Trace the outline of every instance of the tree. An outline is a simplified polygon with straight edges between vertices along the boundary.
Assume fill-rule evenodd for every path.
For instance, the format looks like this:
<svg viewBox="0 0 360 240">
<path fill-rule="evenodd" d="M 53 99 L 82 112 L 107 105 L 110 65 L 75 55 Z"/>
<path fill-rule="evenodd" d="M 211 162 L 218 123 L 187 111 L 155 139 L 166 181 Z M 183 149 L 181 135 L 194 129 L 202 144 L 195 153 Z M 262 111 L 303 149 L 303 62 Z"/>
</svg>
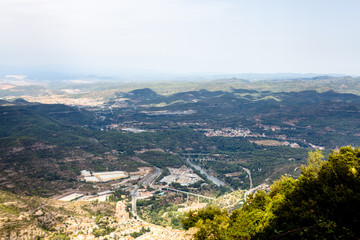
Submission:
<svg viewBox="0 0 360 240">
<path fill-rule="evenodd" d="M 324 160 L 323 162 L 324 157 L 321 151 L 320 150 L 316 150 L 308 153 L 308 161 L 306 167 L 305 165 L 301 166 L 302 173 L 304 176 L 311 177 L 317 177 L 319 171 L 320 171 L 322 164 L 323 166 Z"/>
<path fill-rule="evenodd" d="M 185 213 L 181 220 L 182 226 L 186 229 L 188 229 L 195 226 L 200 219 L 204 221 L 208 220 L 212 220 L 216 217 L 214 216 L 222 215 L 226 215 L 227 211 L 226 210 L 222 210 L 218 207 L 216 206 L 210 205 L 206 207 L 206 208 L 198 210 L 190 210 L 189 212 Z"/>
<path fill-rule="evenodd" d="M 286 194 L 283 202 L 272 209 L 275 216 L 276 216 L 263 233 L 258 235 L 258 239 L 338 239 L 342 238 L 351 239 L 358 239 L 360 236 L 360 219 L 359 215 L 360 209 L 360 148 L 342 147 L 339 151 L 335 151 L 329 155 L 328 161 L 319 163 L 319 153 L 313 154 L 312 162 L 308 165 L 303 174 L 296 183 L 294 190 Z"/>
<path fill-rule="evenodd" d="M 199 230 L 197 232 L 194 236 L 194 238 L 198 240 L 213 239 L 213 240 L 218 239 L 226 239 L 226 235 L 227 233 L 226 231 L 229 225 L 229 219 L 224 211 L 223 214 L 218 215 L 214 216 L 213 220 L 207 219 L 205 220 L 201 219 L 197 222 L 196 226 Z"/>
<path fill-rule="evenodd" d="M 349 146 L 341 149 L 330 154 L 327 161 L 322 161 L 323 157 L 320 151 L 309 152 L 308 165 L 302 167 L 303 172 L 298 180 L 288 177 L 283 177 L 272 184 L 270 193 L 260 191 L 248 199 L 243 208 L 236 210 L 229 216 L 223 211 L 215 207 L 187 213 L 182 221 L 185 230 L 196 225 L 198 232 L 193 236 L 197 239 L 326 239 L 360 239 L 360 149 Z"/>
</svg>

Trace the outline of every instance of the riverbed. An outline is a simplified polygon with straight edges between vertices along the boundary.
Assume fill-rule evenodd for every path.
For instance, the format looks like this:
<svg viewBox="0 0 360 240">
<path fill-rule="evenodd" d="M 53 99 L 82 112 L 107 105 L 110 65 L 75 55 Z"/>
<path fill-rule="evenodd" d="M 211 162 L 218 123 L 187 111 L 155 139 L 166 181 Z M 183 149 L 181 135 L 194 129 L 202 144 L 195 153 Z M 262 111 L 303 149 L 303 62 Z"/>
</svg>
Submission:
<svg viewBox="0 0 360 240">
<path fill-rule="evenodd" d="M 210 174 L 199 166 L 195 164 L 188 160 L 187 159 L 187 163 L 188 163 L 194 168 L 199 171 L 200 171 L 200 173 L 204 175 L 211 181 L 216 185 L 219 186 L 225 186 L 229 188 L 233 191 L 234 191 L 234 189 L 226 184 L 225 182 L 214 176 Z"/>
</svg>

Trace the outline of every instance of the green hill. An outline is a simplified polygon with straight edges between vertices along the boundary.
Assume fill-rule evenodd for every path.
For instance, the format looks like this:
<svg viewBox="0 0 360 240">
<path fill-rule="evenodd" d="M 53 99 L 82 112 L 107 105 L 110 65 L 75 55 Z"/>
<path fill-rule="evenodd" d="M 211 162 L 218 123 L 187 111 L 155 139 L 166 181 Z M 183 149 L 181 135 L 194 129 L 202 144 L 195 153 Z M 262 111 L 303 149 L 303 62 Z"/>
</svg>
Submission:
<svg viewBox="0 0 360 240">
<path fill-rule="evenodd" d="M 269 194 L 262 191 L 249 195 L 244 207 L 229 213 L 216 207 L 210 207 L 197 211 L 190 211 L 182 218 L 182 222 L 186 229 L 194 226 L 198 229 L 194 239 L 358 239 L 360 235 L 359 227 L 360 185 L 359 179 L 360 165 L 360 148 L 344 147 L 329 156 L 327 161 L 322 161 L 323 156 L 319 151 L 310 153 L 307 166 L 302 167 L 302 175 L 296 180 L 289 177 L 283 177 L 272 185 Z"/>
</svg>

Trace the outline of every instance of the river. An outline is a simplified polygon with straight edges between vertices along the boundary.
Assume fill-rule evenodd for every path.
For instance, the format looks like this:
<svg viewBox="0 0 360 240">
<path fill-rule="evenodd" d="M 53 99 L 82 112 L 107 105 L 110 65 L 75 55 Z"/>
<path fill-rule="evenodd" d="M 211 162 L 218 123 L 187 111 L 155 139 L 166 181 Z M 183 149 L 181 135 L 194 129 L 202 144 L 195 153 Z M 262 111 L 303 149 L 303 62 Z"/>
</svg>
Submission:
<svg viewBox="0 0 360 240">
<path fill-rule="evenodd" d="M 188 163 L 194 168 L 199 171 L 200 171 L 200 173 L 204 175 L 211 181 L 216 185 L 219 186 L 225 186 L 229 188 L 233 191 L 234 191 L 234 189 L 228 185 L 223 181 L 219 179 L 212 175 L 211 175 L 199 166 L 193 163 L 189 160 L 187 158 L 187 163 Z"/>
</svg>

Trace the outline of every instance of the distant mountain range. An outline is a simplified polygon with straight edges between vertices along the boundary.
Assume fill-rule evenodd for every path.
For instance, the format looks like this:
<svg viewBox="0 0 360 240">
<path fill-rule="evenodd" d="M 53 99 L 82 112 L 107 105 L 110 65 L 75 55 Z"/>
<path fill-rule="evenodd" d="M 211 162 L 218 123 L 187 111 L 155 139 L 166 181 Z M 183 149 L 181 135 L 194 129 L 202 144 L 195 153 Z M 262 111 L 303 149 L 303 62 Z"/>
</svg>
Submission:
<svg viewBox="0 0 360 240">
<path fill-rule="evenodd" d="M 0 76 L 13 75 L 24 75 L 33 80 L 39 80 L 41 81 L 46 80 L 51 81 L 73 79 L 85 79 L 90 78 L 125 81 L 177 81 L 181 80 L 183 81 L 210 80 L 222 78 L 236 78 L 250 80 L 277 80 L 299 78 L 310 78 L 318 76 L 325 76 L 338 77 L 345 76 L 345 74 L 323 73 L 319 74 L 313 73 L 208 73 L 204 72 L 196 73 L 169 73 L 144 70 L 124 69 L 118 69 L 114 71 L 107 70 L 94 67 L 90 73 L 84 66 L 66 65 L 50 65 L 28 66 L 8 66 L 0 65 Z"/>
</svg>

